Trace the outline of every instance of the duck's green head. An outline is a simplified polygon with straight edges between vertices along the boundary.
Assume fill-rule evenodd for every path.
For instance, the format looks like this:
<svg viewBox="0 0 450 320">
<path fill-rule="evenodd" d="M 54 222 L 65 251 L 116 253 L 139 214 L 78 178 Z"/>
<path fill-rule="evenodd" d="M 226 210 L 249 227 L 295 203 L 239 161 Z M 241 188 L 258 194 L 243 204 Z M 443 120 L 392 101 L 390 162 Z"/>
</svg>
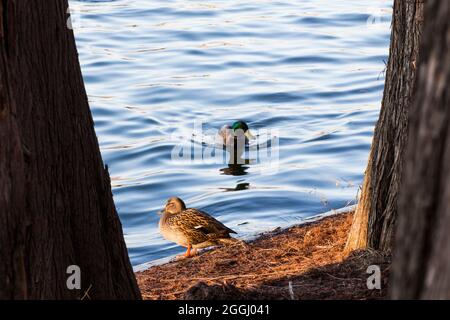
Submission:
<svg viewBox="0 0 450 320">
<path fill-rule="evenodd" d="M 249 139 L 254 139 L 254 137 L 251 133 L 249 129 L 249 127 L 245 121 L 239 120 L 235 122 L 234 122 L 232 126 L 230 127 L 234 130 L 233 131 L 239 130 L 239 129 L 243 131 L 245 136 Z"/>
</svg>

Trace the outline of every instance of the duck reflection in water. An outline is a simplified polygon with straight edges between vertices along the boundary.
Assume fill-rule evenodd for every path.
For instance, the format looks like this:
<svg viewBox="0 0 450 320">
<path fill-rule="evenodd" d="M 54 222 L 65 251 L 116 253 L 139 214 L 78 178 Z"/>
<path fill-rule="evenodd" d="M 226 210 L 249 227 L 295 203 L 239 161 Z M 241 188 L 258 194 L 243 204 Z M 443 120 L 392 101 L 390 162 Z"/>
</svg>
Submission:
<svg viewBox="0 0 450 320">
<path fill-rule="evenodd" d="M 241 164 L 228 164 L 228 166 L 224 168 L 220 169 L 221 173 L 221 174 L 226 175 L 241 176 L 246 175 L 249 173 L 247 171 L 249 167 Z"/>
<path fill-rule="evenodd" d="M 246 182 L 242 182 L 244 183 L 238 183 L 235 188 L 220 188 L 226 192 L 240 191 L 249 189 L 250 188 L 250 184 Z"/>
</svg>

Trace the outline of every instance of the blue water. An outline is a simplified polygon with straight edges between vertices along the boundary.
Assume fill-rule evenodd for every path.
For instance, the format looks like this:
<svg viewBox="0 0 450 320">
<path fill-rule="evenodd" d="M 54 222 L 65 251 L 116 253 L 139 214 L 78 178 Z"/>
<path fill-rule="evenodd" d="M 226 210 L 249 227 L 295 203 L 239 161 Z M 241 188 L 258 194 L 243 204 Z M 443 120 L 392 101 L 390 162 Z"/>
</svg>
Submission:
<svg viewBox="0 0 450 320">
<path fill-rule="evenodd" d="M 353 1 L 304 0 L 300 1 L 260 1 L 239 0 L 183 1 L 120 0 L 116 1 L 70 1 L 80 60 L 104 162 L 109 165 L 115 202 L 121 219 L 132 264 L 136 265 L 176 254 L 184 249 L 164 240 L 157 230 L 158 214 L 167 198 L 175 195 L 184 199 L 189 207 L 203 208 L 244 237 L 279 226 L 299 223 L 302 219 L 354 203 L 362 180 L 375 123 L 378 115 L 384 82 L 384 70 L 388 52 L 392 1 L 369 0 Z M 172 160 L 171 153 L 175 146 L 185 145 L 189 140 L 172 133 L 192 132 L 195 122 L 203 122 L 203 129 L 216 129 L 238 118 L 245 119 L 255 133 L 264 128 L 276 132 L 279 146 L 276 165 L 256 161 L 232 170 L 224 163 L 212 163 L 199 159 L 191 161 Z"/>
</svg>

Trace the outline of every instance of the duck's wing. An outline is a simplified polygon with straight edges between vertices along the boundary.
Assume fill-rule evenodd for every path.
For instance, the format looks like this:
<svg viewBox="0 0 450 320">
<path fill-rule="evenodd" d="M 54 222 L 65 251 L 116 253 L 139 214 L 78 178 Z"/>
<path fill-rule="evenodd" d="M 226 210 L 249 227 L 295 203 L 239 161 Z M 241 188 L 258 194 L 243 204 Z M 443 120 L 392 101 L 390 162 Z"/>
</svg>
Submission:
<svg viewBox="0 0 450 320">
<path fill-rule="evenodd" d="M 225 145 L 227 144 L 228 137 L 230 136 L 230 132 L 231 128 L 229 125 L 225 125 L 219 130 L 218 134 L 222 140 L 221 143 Z"/>
<path fill-rule="evenodd" d="M 229 228 L 225 226 L 225 225 L 208 214 L 202 211 L 193 208 L 189 208 L 182 212 L 183 218 L 184 223 L 185 221 L 185 226 L 192 230 L 195 230 L 209 236 L 220 235 L 226 236 L 230 233 L 237 233 Z"/>
<path fill-rule="evenodd" d="M 219 131 L 219 134 L 223 134 L 229 132 L 227 131 L 231 130 L 231 126 L 227 125 L 224 125 L 224 127 L 223 125 Z"/>
</svg>

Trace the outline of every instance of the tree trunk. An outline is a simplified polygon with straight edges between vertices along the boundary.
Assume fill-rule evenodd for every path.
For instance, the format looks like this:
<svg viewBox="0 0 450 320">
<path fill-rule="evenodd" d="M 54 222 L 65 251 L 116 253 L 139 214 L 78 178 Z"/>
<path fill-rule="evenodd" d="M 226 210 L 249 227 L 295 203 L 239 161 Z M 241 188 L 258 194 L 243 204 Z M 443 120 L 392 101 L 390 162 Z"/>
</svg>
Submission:
<svg viewBox="0 0 450 320">
<path fill-rule="evenodd" d="M 120 223 L 113 202 L 108 171 L 103 165 L 84 86 L 77 55 L 73 32 L 66 27 L 68 0 L 27 1 L 23 0 L 1 0 L 0 5 L 0 243 L 0 299 L 65 299 L 90 298 L 94 299 L 141 298 L 128 257 Z M 69 276 L 66 272 L 69 265 L 78 265 L 81 270 L 81 290 L 69 290 L 66 283 Z"/>
<path fill-rule="evenodd" d="M 399 201 L 398 225 L 394 253 L 391 292 L 393 298 L 399 299 L 450 299 L 450 171 L 450 93 L 449 89 L 450 77 L 450 1 L 428 0 L 426 7 L 426 22 L 421 49 L 421 59 L 418 72 L 417 94 L 411 111 L 409 137 L 402 188 Z"/>
<path fill-rule="evenodd" d="M 419 43 L 423 21 L 423 0 L 395 0 L 394 4 L 390 51 L 384 91 L 379 119 L 376 125 L 371 150 L 360 199 L 345 250 L 347 252 L 368 246 L 375 249 L 386 251 L 391 249 L 395 221 L 397 210 L 397 201 L 402 171 L 402 164 L 407 135 L 409 107 L 414 89 L 416 69 L 416 63 L 419 51 Z"/>
</svg>

